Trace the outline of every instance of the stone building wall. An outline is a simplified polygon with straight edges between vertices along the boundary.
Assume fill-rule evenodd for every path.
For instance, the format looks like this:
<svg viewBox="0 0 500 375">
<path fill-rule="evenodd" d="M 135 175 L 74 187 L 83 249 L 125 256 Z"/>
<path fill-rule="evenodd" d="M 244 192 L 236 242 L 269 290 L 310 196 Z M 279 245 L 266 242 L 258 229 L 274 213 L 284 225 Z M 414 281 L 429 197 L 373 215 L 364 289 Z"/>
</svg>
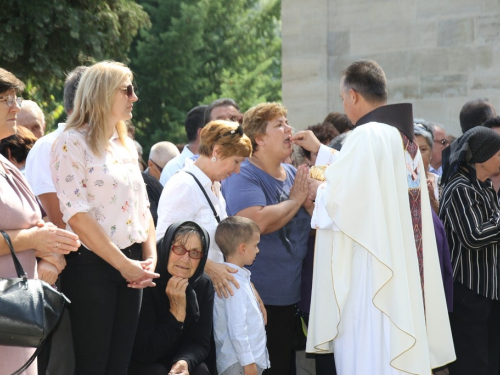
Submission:
<svg viewBox="0 0 500 375">
<path fill-rule="evenodd" d="M 413 102 L 414 116 L 442 123 L 449 132 L 458 137 L 461 133 L 458 117 L 462 105 L 470 99 L 487 98 L 500 112 L 500 0 L 282 0 L 282 52 L 283 102 L 288 107 L 290 124 L 298 129 L 322 121 L 330 111 L 342 111 L 342 105 L 339 95 L 339 74 L 350 62 L 360 59 L 373 59 L 381 65 L 388 79 L 389 103 Z"/>
</svg>

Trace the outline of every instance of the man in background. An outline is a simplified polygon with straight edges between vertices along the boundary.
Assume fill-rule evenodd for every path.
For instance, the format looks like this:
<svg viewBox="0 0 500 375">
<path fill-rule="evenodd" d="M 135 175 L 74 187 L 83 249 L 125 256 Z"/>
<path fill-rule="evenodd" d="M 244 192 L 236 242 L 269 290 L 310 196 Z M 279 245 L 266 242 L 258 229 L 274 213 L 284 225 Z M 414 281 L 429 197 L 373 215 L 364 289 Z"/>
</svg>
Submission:
<svg viewBox="0 0 500 375">
<path fill-rule="evenodd" d="M 159 180 L 162 172 L 168 162 L 180 154 L 178 148 L 171 142 L 164 141 L 154 144 L 150 151 L 148 162 L 147 161 L 148 167 L 145 172 L 149 173 L 153 177 Z"/>
<path fill-rule="evenodd" d="M 44 113 L 43 112 L 36 102 L 29 100 L 24 100 L 22 104 L 21 109 L 17 116 L 17 125 L 23 126 L 30 130 L 34 134 L 37 139 L 41 138 L 44 135 L 46 126 L 45 121 Z"/>
</svg>

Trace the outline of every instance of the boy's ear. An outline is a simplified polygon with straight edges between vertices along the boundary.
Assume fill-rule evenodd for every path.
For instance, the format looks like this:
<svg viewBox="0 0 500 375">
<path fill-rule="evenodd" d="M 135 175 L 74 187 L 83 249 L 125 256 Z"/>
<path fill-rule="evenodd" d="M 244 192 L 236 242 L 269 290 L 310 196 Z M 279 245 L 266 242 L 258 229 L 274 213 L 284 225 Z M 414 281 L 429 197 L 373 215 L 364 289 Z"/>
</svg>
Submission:
<svg viewBox="0 0 500 375">
<path fill-rule="evenodd" d="M 246 245 L 245 243 L 241 243 L 238 247 L 238 253 L 240 254 L 244 254 L 246 250 Z"/>
</svg>

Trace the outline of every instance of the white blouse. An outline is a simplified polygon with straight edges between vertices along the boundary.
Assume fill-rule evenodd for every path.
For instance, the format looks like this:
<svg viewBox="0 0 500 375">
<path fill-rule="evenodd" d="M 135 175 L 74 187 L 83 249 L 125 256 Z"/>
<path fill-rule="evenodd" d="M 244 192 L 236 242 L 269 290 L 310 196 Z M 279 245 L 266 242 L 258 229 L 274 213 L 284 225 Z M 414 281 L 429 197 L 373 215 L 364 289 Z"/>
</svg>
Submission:
<svg viewBox="0 0 500 375">
<path fill-rule="evenodd" d="M 221 186 L 218 181 L 213 184 L 214 191 L 212 191 L 212 183 L 208 176 L 204 173 L 194 164 L 187 164 L 184 169 L 175 174 L 169 179 L 164 188 L 161 195 L 158 206 L 158 219 L 156 231 L 157 240 L 163 238 L 167 229 L 172 223 L 189 220 L 195 222 L 207 230 L 210 237 L 210 245 L 208 258 L 213 261 L 220 263 L 224 261 L 222 253 L 215 242 L 215 232 L 218 224 L 204 194 L 191 175 L 183 171 L 188 171 L 194 174 L 204 188 L 210 199 L 221 221 L 227 217 L 226 208 L 226 203 L 221 193 Z"/>
<path fill-rule="evenodd" d="M 149 202 L 145 185 L 138 166 L 138 155 L 133 141 L 127 137 L 125 148 L 121 143 L 116 130 L 108 143 L 106 152 L 101 156 L 94 154 L 87 143 L 86 138 L 87 130 L 76 130 L 72 129 L 61 134 L 52 147 L 51 164 L 52 179 L 56 188 L 64 223 L 68 223 L 69 219 L 74 215 L 81 212 L 86 212 L 95 218 L 116 246 L 121 249 L 127 248 L 134 243 L 145 242 L 149 234 Z M 67 224 L 67 229 L 71 231 L 71 227 Z"/>
</svg>

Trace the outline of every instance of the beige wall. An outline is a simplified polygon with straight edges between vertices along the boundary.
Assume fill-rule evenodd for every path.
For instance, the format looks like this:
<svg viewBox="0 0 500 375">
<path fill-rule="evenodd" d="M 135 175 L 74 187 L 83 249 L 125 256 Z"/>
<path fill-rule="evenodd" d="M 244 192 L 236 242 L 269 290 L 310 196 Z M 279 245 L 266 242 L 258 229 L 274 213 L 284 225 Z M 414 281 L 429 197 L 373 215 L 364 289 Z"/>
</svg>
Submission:
<svg viewBox="0 0 500 375">
<path fill-rule="evenodd" d="M 330 111 L 342 111 L 342 105 L 339 95 L 339 74 L 350 62 L 360 59 L 373 59 L 381 65 L 388 79 L 389 103 L 413 102 L 414 116 L 442 123 L 450 134 L 461 135 L 458 117 L 462 105 L 468 100 L 480 97 L 487 98 L 500 112 L 500 0 L 282 0 L 282 42 L 283 102 L 288 107 L 290 124 L 298 129 L 322 121 Z"/>
</svg>

